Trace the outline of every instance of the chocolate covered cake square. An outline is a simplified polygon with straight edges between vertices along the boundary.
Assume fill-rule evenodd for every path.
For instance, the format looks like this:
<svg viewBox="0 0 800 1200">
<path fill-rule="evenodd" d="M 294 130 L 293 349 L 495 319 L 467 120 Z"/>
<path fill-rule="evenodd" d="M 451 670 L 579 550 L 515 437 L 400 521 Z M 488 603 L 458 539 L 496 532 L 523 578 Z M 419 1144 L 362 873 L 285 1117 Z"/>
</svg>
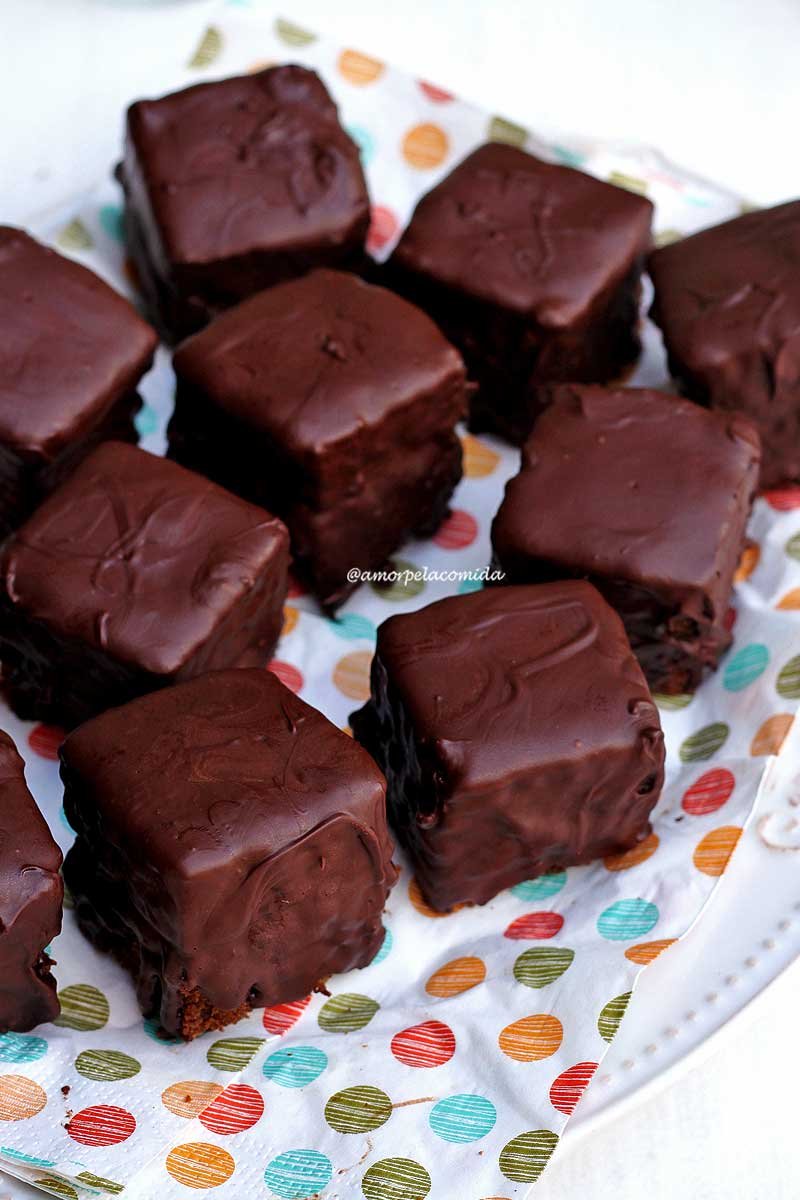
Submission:
<svg viewBox="0 0 800 1200">
<path fill-rule="evenodd" d="M 433 533 L 446 513 L 452 492 L 461 475 L 462 453 L 455 426 L 466 407 L 464 363 L 428 317 L 401 298 L 346 273 L 321 270 L 251 297 L 178 347 L 174 360 L 177 382 L 176 409 L 169 428 L 169 455 L 283 517 L 290 530 L 294 559 L 325 607 L 336 607 L 357 586 L 347 578 L 350 571 L 379 569 L 408 536 Z"/>
<path fill-rule="evenodd" d="M 350 719 L 356 736 L 371 752 L 386 775 L 390 821 L 410 855 L 422 893 L 432 908 L 443 912 L 463 903 L 483 904 L 504 889 L 537 875 L 629 849 L 648 835 L 648 817 L 662 786 L 664 749 L 658 714 L 618 617 L 591 585 L 580 580 L 538 586 L 494 588 L 439 601 L 411 613 L 392 617 L 380 626 L 372 673 L 370 702 Z"/>
<path fill-rule="evenodd" d="M 492 529 L 494 556 L 508 583 L 529 583 L 572 576 L 587 576 L 621 615 L 634 650 L 654 691 L 669 694 L 693 692 L 707 668 L 714 668 L 731 639 L 726 620 L 734 573 L 744 545 L 747 521 L 757 484 L 760 454 L 758 432 L 746 417 L 731 413 L 710 412 L 678 397 L 647 389 L 609 389 L 587 386 L 553 388 L 550 403 L 524 447 L 520 473 L 510 481 Z"/>
<path fill-rule="evenodd" d="M 106 708 L 153 689 L 216 668 L 266 662 L 282 627 L 282 606 L 287 591 L 288 535 L 280 520 L 175 464 L 119 442 L 106 442 L 92 453 L 0 550 L 0 659 L 9 701 L 19 716 L 70 727 Z"/>
<path fill-rule="evenodd" d="M 478 385 L 471 402 L 471 422 L 475 429 L 496 431 L 518 444 L 527 435 L 541 406 L 540 385 L 554 380 L 609 382 L 637 358 L 640 346 L 637 330 L 641 270 L 651 239 L 652 204 L 645 198 L 566 166 L 553 165 L 506 143 L 487 143 L 476 149 L 420 201 L 386 269 L 386 279 L 431 314 L 464 357 L 470 379 Z"/>
<path fill-rule="evenodd" d="M 59 872 L 62 856 L 25 782 L 24 765 L 10 737 L 0 730 L 0 1034 L 10 1031 L 23 1032 L 55 1018 L 59 1012 L 55 981 L 50 969 L 53 964 L 46 949 L 61 929 L 63 885 Z"/>
<path fill-rule="evenodd" d="M 132 306 L 94 273 L 34 240 L 20 229 L 0 226 L 0 396 L 0 540 L 19 525 L 57 484 L 69 474 L 94 445 L 108 438 L 137 441 L 133 419 L 141 404 L 136 385 L 151 363 L 157 342 L 156 333 L 138 315 Z"/>
<path fill-rule="evenodd" d="M 650 315 L 662 331 L 671 369 L 682 390 L 690 399 L 726 411 L 741 411 L 751 418 L 759 430 L 762 444 L 761 486 L 767 488 L 800 479 L 800 200 L 773 208 L 752 212 L 659 249 L 650 256 L 648 266 L 656 292 Z"/>
<path fill-rule="evenodd" d="M 385 816 L 385 780 L 371 759 L 357 744 L 265 670 L 220 671 L 143 697 L 90 721 L 71 734 L 61 748 L 66 813 L 78 836 L 64 867 L 82 930 L 101 949 L 112 952 L 132 974 L 143 1014 L 156 1019 L 166 1033 L 188 1039 L 240 1019 L 253 1008 L 300 1000 L 334 973 L 369 964 L 383 942 L 382 911 L 395 876 Z"/>
<path fill-rule="evenodd" d="M 125 194 L 125 225 L 128 247 L 153 317 L 168 339 L 178 339 L 203 326 L 220 310 L 255 292 L 318 266 L 361 267 L 371 208 L 357 147 L 339 123 L 337 108 L 316 73 L 298 65 L 284 65 L 242 76 L 199 84 L 154 100 L 137 101 L 128 111 L 125 155 L 119 173 Z"/>
</svg>

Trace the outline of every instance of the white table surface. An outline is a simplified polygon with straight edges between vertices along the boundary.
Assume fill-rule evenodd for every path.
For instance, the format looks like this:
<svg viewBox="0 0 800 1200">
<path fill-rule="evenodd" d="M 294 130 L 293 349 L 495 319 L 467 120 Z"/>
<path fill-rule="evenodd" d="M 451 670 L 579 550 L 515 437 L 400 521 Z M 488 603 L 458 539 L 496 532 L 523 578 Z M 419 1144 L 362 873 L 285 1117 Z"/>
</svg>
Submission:
<svg viewBox="0 0 800 1200">
<path fill-rule="evenodd" d="M 277 6 L 262 0 L 261 6 L 381 56 L 541 131 L 560 130 L 649 142 L 687 166 L 767 204 L 800 195 L 800 159 L 797 130 L 800 110 L 800 0 L 414 0 L 294 0 Z M 591 1136 L 568 1141 L 535 1190 L 537 1200 L 799 1200 L 797 1081 L 800 1076 L 800 967 L 795 967 L 772 987 L 705 1060 L 666 1089 Z M 20 223 L 77 195 L 105 171 L 117 152 L 122 108 L 133 95 L 158 94 L 176 61 L 183 61 L 215 0 L 0 0 L 0 221 Z M 94 133 L 97 111 L 108 112 L 101 138 Z M 14 1186 L 13 1195 L 40 1195 Z"/>
</svg>

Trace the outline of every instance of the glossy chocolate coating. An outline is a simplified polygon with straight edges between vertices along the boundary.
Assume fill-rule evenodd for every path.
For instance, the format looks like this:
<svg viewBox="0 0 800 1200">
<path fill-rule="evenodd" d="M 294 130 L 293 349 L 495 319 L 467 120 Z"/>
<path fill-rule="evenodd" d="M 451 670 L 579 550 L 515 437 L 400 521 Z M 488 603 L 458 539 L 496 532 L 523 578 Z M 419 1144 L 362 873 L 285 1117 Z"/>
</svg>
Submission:
<svg viewBox="0 0 800 1200">
<path fill-rule="evenodd" d="M 752 212 L 657 250 L 647 264 L 656 289 L 650 316 L 661 327 L 672 371 L 684 392 L 692 399 L 719 409 L 744 411 L 760 430 L 763 452 L 761 486 L 766 487 L 800 479 L 800 200 L 769 209 Z"/>
<path fill-rule="evenodd" d="M 319 265 L 360 265 L 369 218 L 369 199 L 356 145 L 341 128 L 335 105 L 317 74 L 303 67 L 289 65 L 219 81 L 200 84 L 155 100 L 137 102 L 129 108 L 124 162 L 120 174 L 125 191 L 127 238 L 146 296 L 167 336 L 180 337 L 202 326 L 219 310 L 252 293 Z"/>
<path fill-rule="evenodd" d="M 150 366 L 157 342 L 155 331 L 142 320 L 129 303 L 92 272 L 35 241 L 21 230 L 0 226 L 0 386 L 0 538 L 21 522 L 102 436 L 135 436 L 132 419 L 140 403 L 134 391 L 141 376 Z"/>
<path fill-rule="evenodd" d="M 498 588 L 438 601 L 413 613 L 392 617 L 380 626 L 372 674 L 372 699 L 352 719 L 353 730 L 387 774 L 390 820 L 413 860 L 417 879 L 428 904 L 442 912 L 460 903 L 485 903 L 501 890 L 541 873 L 630 848 L 647 835 L 649 815 L 663 784 L 663 740 L 658 715 L 618 617 L 593 587 L 581 580 L 539 586 Z"/>
<path fill-rule="evenodd" d="M 170 456 L 284 517 L 292 535 L 294 555 L 323 603 L 335 605 L 353 588 L 346 580 L 348 568 L 377 569 L 412 532 L 433 530 L 444 515 L 450 494 L 461 473 L 461 450 L 454 426 L 465 410 L 465 371 L 460 357 L 426 315 L 392 293 L 345 273 L 321 270 L 251 297 L 181 345 L 173 358 L 178 384 L 175 414 L 169 428 Z"/>
<path fill-rule="evenodd" d="M 240 1018 L 251 1008 L 301 999 L 331 974 L 368 964 L 383 944 L 382 911 L 395 876 L 386 824 L 384 779 L 366 752 L 265 670 L 218 671 L 137 700 L 90 721 L 68 737 L 61 750 L 66 813 L 79 835 L 64 867 L 82 928 L 100 947 L 114 952 L 132 971 L 143 1013 L 157 1017 L 166 1032 L 188 1037 Z"/>
<path fill-rule="evenodd" d="M 50 972 L 51 961 L 44 949 L 61 930 L 63 885 L 59 872 L 62 856 L 25 782 L 23 762 L 10 738 L 0 730 L 0 1034 L 9 1031 L 24 1032 L 56 1017 L 59 1011 L 55 981 Z"/>
<path fill-rule="evenodd" d="M 637 304 L 642 260 L 650 244 L 651 203 L 646 199 L 567 167 L 548 164 L 513 146 L 489 142 L 472 153 L 420 201 L 388 265 L 387 277 L 430 313 L 465 356 L 470 377 L 480 385 L 472 400 L 472 422 L 476 427 L 494 429 L 519 442 L 527 434 L 539 408 L 538 385 L 551 380 L 606 380 L 614 377 L 638 355 Z"/>
<path fill-rule="evenodd" d="M 0 558 L 0 651 L 11 702 L 20 715 L 70 726 L 105 708 L 162 685 L 220 667 L 234 666 L 246 655 L 264 663 L 280 632 L 287 581 L 288 536 L 281 521 L 175 464 L 121 443 L 109 442 L 96 449 L 4 546 Z"/>
<path fill-rule="evenodd" d="M 559 386 L 524 447 L 520 474 L 511 480 L 491 531 L 495 557 L 510 583 L 532 583 L 556 577 L 587 576 L 623 616 L 631 643 L 655 692 L 679 693 L 693 690 L 731 640 L 724 624 L 735 569 L 744 543 L 746 525 L 758 477 L 759 447 L 757 430 L 744 416 L 709 412 L 677 397 L 650 390 Z"/>
</svg>

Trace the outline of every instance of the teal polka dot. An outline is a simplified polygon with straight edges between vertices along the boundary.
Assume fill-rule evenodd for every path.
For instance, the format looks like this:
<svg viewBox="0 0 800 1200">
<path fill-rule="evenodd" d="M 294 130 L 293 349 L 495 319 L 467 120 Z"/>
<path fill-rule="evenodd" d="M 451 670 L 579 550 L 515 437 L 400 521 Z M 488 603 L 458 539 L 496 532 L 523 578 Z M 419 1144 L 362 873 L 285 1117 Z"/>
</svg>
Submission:
<svg viewBox="0 0 800 1200">
<path fill-rule="evenodd" d="M 383 961 L 389 954 L 392 948 L 393 942 L 393 937 L 391 931 L 386 928 L 384 939 L 380 949 L 374 959 L 372 960 L 373 964 L 377 964 Z"/>
<path fill-rule="evenodd" d="M 148 405 L 144 404 L 137 414 L 134 420 L 135 427 L 140 437 L 144 437 L 152 434 L 156 432 L 158 425 L 158 417 L 156 411 Z"/>
<path fill-rule="evenodd" d="M 659 918 L 659 911 L 654 903 L 637 898 L 617 901 L 604 910 L 598 919 L 597 928 L 601 936 L 613 941 L 626 941 L 646 935 L 653 929 Z"/>
<path fill-rule="evenodd" d="M 45 1038 L 9 1032 L 0 1037 L 0 1063 L 19 1063 L 32 1062 L 41 1058 L 47 1053 L 48 1044 Z"/>
<path fill-rule="evenodd" d="M 77 832 L 71 825 L 68 819 L 63 805 L 61 805 L 59 814 L 62 824 L 73 834 Z"/>
<path fill-rule="evenodd" d="M 534 902 L 546 899 L 558 893 L 565 885 L 567 881 L 567 874 L 565 870 L 544 875 L 532 880 L 523 881 L 510 889 L 514 896 L 526 902 Z"/>
<path fill-rule="evenodd" d="M 765 645 L 758 643 L 753 643 L 745 646 L 730 658 L 725 667 L 723 677 L 723 685 L 729 692 L 737 692 L 742 690 L 752 683 L 763 673 L 769 662 L 769 651 Z"/>
<path fill-rule="evenodd" d="M 356 613 L 347 613 L 330 621 L 330 625 L 336 634 L 348 640 L 369 640 L 374 642 L 376 638 L 376 628 L 372 621 Z"/>
<path fill-rule="evenodd" d="M 2 1146 L 0 1149 L 0 1156 L 2 1156 L 28 1165 L 45 1168 L 54 1167 L 55 1161 L 32 1156 L 14 1148 Z"/>
<path fill-rule="evenodd" d="M 586 161 L 585 156 L 571 149 L 555 143 L 551 148 L 555 156 L 559 162 L 572 167 L 581 167 Z"/>
<path fill-rule="evenodd" d="M 479 591 L 483 588 L 484 584 L 481 579 L 467 577 L 461 581 L 458 588 L 458 594 L 466 594 Z"/>
<path fill-rule="evenodd" d="M 375 141 L 371 132 L 364 127 L 359 125 L 350 125 L 347 130 L 350 136 L 356 144 L 359 150 L 362 164 L 364 166 L 368 165 L 374 155 L 375 147 Z"/>
<path fill-rule="evenodd" d="M 263 1064 L 263 1072 L 266 1078 L 283 1087 L 292 1088 L 302 1088 L 315 1081 L 328 1066 L 328 1057 L 322 1050 L 312 1046 L 293 1046 L 280 1049 L 270 1056 Z"/>
<path fill-rule="evenodd" d="M 453 1143 L 467 1143 L 475 1141 L 483 1137 L 493 1129 L 497 1118 L 496 1108 L 486 1097 L 470 1094 L 457 1094 L 443 1099 L 436 1103 L 429 1116 L 429 1124 L 434 1133 L 445 1141 Z"/>
<path fill-rule="evenodd" d="M 118 206 L 108 204 L 101 207 L 98 214 L 101 226 L 108 235 L 115 240 L 120 242 L 124 242 L 123 219 L 122 209 Z"/>
<path fill-rule="evenodd" d="M 165 1047 L 175 1046 L 184 1044 L 181 1038 L 164 1035 L 160 1027 L 160 1022 L 154 1018 L 149 1018 L 143 1021 L 143 1029 L 146 1035 L 159 1044 Z"/>
<path fill-rule="evenodd" d="M 314 1196 L 327 1186 L 332 1176 L 332 1164 L 326 1155 L 311 1149 L 294 1149 L 282 1153 L 272 1160 L 266 1169 L 264 1179 L 267 1187 L 281 1200 L 302 1200 Z"/>
</svg>

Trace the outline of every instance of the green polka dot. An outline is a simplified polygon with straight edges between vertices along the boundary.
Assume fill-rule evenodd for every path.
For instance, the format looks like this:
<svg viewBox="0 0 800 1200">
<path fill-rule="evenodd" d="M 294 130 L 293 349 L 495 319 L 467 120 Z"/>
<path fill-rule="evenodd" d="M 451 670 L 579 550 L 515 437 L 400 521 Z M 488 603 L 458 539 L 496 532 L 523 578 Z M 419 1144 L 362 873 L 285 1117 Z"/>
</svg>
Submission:
<svg viewBox="0 0 800 1200">
<path fill-rule="evenodd" d="M 223 36 L 219 29 L 210 25 L 205 31 L 194 53 L 188 63 L 189 68 L 200 69 L 210 66 L 219 56 L 223 47 Z"/>
<path fill-rule="evenodd" d="M 440 1100 L 431 1111 L 428 1121 L 433 1132 L 442 1139 L 450 1143 L 463 1144 L 475 1141 L 487 1135 L 493 1128 L 496 1122 L 497 1114 L 494 1104 L 484 1097 L 472 1094 L 458 1094 Z"/>
<path fill-rule="evenodd" d="M 331 1096 L 325 1107 L 324 1116 L 329 1126 L 339 1133 L 348 1134 L 358 1134 L 370 1132 L 385 1124 L 392 1112 L 392 1103 L 387 1094 L 377 1088 L 363 1084 L 345 1089 Z"/>
<path fill-rule="evenodd" d="M 687 763 L 707 760 L 713 756 L 725 743 L 729 735 L 729 726 L 721 721 L 705 726 L 683 741 L 679 749 L 679 756 L 682 762 Z"/>
<path fill-rule="evenodd" d="M 91 1173 L 92 1172 L 84 1171 L 76 1176 L 76 1181 L 82 1183 L 86 1186 L 92 1188 L 96 1188 L 104 1192 L 114 1195 L 122 1194 L 125 1189 L 125 1185 Z"/>
<path fill-rule="evenodd" d="M 572 949 L 556 947 L 536 947 L 525 951 L 516 958 L 513 970 L 514 978 L 520 983 L 530 988 L 539 989 L 549 985 L 565 973 L 574 960 L 574 953 Z"/>
<path fill-rule="evenodd" d="M 83 1077 L 100 1082 L 118 1081 L 136 1076 L 141 1071 L 141 1064 L 134 1058 L 122 1052 L 102 1049 L 90 1049 L 80 1053 L 75 1061 L 75 1068 Z"/>
<path fill-rule="evenodd" d="M 212 1067 L 227 1072 L 235 1072 L 243 1070 L 249 1063 L 264 1043 L 265 1039 L 253 1037 L 242 1037 L 218 1040 L 214 1042 L 207 1052 L 207 1060 Z"/>
<path fill-rule="evenodd" d="M 678 711 L 688 707 L 694 698 L 693 693 L 682 693 L 670 695 L 654 693 L 653 698 L 659 708 L 669 711 Z"/>
<path fill-rule="evenodd" d="M 598 1019 L 598 1030 L 602 1038 L 607 1042 L 611 1042 L 617 1031 L 627 1008 L 632 993 L 628 991 L 617 996 L 607 1003 L 602 1010 Z"/>
<path fill-rule="evenodd" d="M 378 1002 L 365 995 L 346 993 L 331 997 L 325 1004 L 318 1014 L 318 1025 L 327 1032 L 347 1033 L 362 1029 L 371 1021 L 380 1006 Z"/>
<path fill-rule="evenodd" d="M 93 245 L 93 240 L 85 224 L 80 219 L 76 218 L 65 226 L 57 236 L 57 244 L 63 249 L 70 251 L 79 251 L 91 249 Z"/>
<path fill-rule="evenodd" d="M 54 1021 L 56 1025 L 82 1031 L 94 1031 L 102 1028 L 107 1024 L 110 1013 L 109 1003 L 103 993 L 94 986 L 87 984 L 70 985 L 58 992 L 61 1009 L 60 1016 Z"/>
<path fill-rule="evenodd" d="M 608 181 L 617 186 L 641 195 L 647 195 L 648 189 L 647 181 L 620 171 L 612 171 L 608 177 Z"/>
<path fill-rule="evenodd" d="M 44 1056 L 48 1049 L 48 1043 L 44 1038 L 23 1034 L 8 1032 L 0 1037 L 0 1063 L 23 1063 L 36 1061 Z"/>
<path fill-rule="evenodd" d="M 543 875 L 535 879 L 521 882 L 510 889 L 514 896 L 526 902 L 534 902 L 546 899 L 556 894 L 565 886 L 567 879 L 567 871 L 559 871 Z"/>
<path fill-rule="evenodd" d="M 511 1181 L 523 1183 L 534 1183 L 538 1180 L 554 1151 L 558 1142 L 558 1136 L 549 1130 L 537 1130 L 524 1133 L 510 1140 L 503 1149 L 499 1158 L 500 1169 L 504 1176 Z"/>
<path fill-rule="evenodd" d="M 302 1200 L 316 1195 L 327 1186 L 332 1176 L 332 1165 L 327 1156 L 313 1149 L 295 1149 L 284 1152 L 271 1161 L 265 1171 L 264 1180 L 269 1189 L 282 1200 Z"/>
<path fill-rule="evenodd" d="M 299 1088 L 304 1087 L 316 1080 L 328 1065 L 328 1057 L 322 1050 L 313 1046 L 288 1046 L 280 1049 L 266 1059 L 262 1068 L 264 1076 L 280 1086 L 288 1088 Z"/>
<path fill-rule="evenodd" d="M 386 583 L 371 580 L 370 587 L 379 597 L 390 602 L 398 602 L 413 598 L 421 594 L 425 587 L 424 580 L 415 576 L 420 569 L 414 563 L 401 559 L 391 560 L 385 570 L 399 576 Z M 408 578 L 402 573 L 410 572 Z"/>
<path fill-rule="evenodd" d="M 727 661 L 723 674 L 723 686 L 727 691 L 736 692 L 743 690 L 756 680 L 767 667 L 769 660 L 769 651 L 765 645 L 758 643 L 752 643 L 743 647 Z"/>
<path fill-rule="evenodd" d="M 60 1178 L 52 1176 L 36 1177 L 33 1181 L 35 1186 L 51 1195 L 63 1198 L 66 1200 L 78 1200 L 78 1194 L 73 1187 L 64 1180 Z"/>
<path fill-rule="evenodd" d="M 800 533 L 796 533 L 786 542 L 785 551 L 788 556 L 796 560 L 800 560 Z"/>
<path fill-rule="evenodd" d="M 275 23 L 275 30 L 279 38 L 286 44 L 293 47 L 302 47 L 313 43 L 316 39 L 316 35 L 290 22 L 283 19 L 277 19 Z"/>
<path fill-rule="evenodd" d="M 654 240 L 654 245 L 658 248 L 672 244 L 683 239 L 684 235 L 683 232 L 675 228 L 665 228 L 655 233 Z"/>
<path fill-rule="evenodd" d="M 362 1191 L 366 1200 L 425 1200 L 432 1186 L 430 1175 L 424 1167 L 414 1160 L 403 1158 L 387 1158 L 374 1163 L 365 1174 L 362 1181 Z"/>
<path fill-rule="evenodd" d="M 488 140 L 497 142 L 501 142 L 523 148 L 528 138 L 528 129 L 499 116 L 493 116 L 490 120 L 488 130 Z"/>
<path fill-rule="evenodd" d="M 776 684 L 776 689 L 781 696 L 787 699 L 800 699 L 800 654 L 789 660 L 780 671 Z"/>
<path fill-rule="evenodd" d="M 640 898 L 632 898 L 616 901 L 602 912 L 597 921 L 597 929 L 601 936 L 613 941 L 625 941 L 644 936 L 652 930 L 659 918 L 659 910 L 655 904 Z"/>
</svg>

